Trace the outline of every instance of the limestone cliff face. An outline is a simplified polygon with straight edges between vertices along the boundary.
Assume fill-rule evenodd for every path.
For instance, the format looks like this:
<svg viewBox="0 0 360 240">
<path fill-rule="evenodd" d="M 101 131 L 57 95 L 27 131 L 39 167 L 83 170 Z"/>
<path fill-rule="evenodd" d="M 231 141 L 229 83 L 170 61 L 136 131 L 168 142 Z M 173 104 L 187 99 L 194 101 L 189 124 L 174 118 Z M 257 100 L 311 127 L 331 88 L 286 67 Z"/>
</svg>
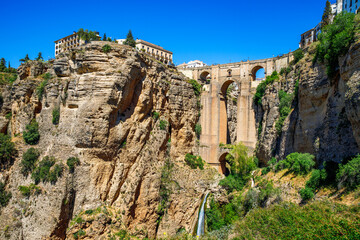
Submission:
<svg viewBox="0 0 360 240">
<path fill-rule="evenodd" d="M 13 195 L 8 206 L 2 209 L 0 217 L 0 229 L 9 225 L 7 235 L 10 239 L 72 238 L 73 229 L 66 231 L 69 221 L 82 210 L 93 209 L 105 205 L 115 209 L 117 224 L 130 230 L 143 229 L 142 236 L 154 237 L 163 232 L 174 233 L 181 228 L 191 231 L 197 218 L 196 212 L 200 204 L 202 194 L 209 189 L 217 175 L 212 169 L 198 170 L 191 170 L 183 161 L 185 154 L 196 151 L 194 129 L 198 116 L 194 92 L 191 85 L 174 69 L 170 69 L 146 55 L 128 47 L 110 43 L 112 49 L 108 54 L 102 51 L 103 42 L 94 42 L 62 55 L 50 65 L 27 64 L 19 67 L 20 78 L 11 86 L 2 93 L 4 100 L 0 116 L 0 131 L 11 134 L 18 150 L 18 157 L 10 168 L 0 173 L 0 180 L 6 183 L 6 187 Z M 80 163 L 72 174 L 66 168 L 63 175 L 56 184 L 40 183 L 43 194 L 24 198 L 17 189 L 21 185 L 28 185 L 33 182 L 30 176 L 24 177 L 20 171 L 21 156 L 31 146 L 24 144 L 21 134 L 33 118 L 39 123 L 40 141 L 35 147 L 40 151 L 41 157 L 52 156 L 65 165 L 68 157 L 79 157 Z M 160 200 L 161 173 L 166 158 L 174 164 L 171 179 L 176 183 L 171 195 L 167 212 L 160 222 L 157 211 Z M 94 231 L 89 235 L 96 239 L 106 238 L 112 231 L 108 223 L 98 220 L 95 225 L 85 225 Z M 53 78 L 49 80 L 41 97 L 36 90 L 42 80 L 38 75 L 46 72 L 52 74 Z M 60 108 L 60 121 L 58 125 L 52 124 L 52 113 L 55 108 Z M 159 120 L 153 117 L 153 111 L 160 114 Z M 11 119 L 4 117 L 9 112 L 13 113 Z"/>
<path fill-rule="evenodd" d="M 308 152 L 315 155 L 318 161 L 334 161 L 339 162 L 343 159 L 356 155 L 360 151 L 359 130 L 360 115 L 359 100 L 360 89 L 359 78 L 360 61 L 359 54 L 359 43 L 353 45 L 349 52 L 341 61 L 340 73 L 335 78 L 329 79 L 324 65 L 318 64 L 312 65 L 313 52 L 311 48 L 302 60 L 298 63 L 287 77 L 282 76 L 279 81 L 268 87 L 262 101 L 264 105 L 256 107 L 257 123 L 262 125 L 262 132 L 258 140 L 257 155 L 261 162 L 266 162 L 274 156 L 280 159 L 293 152 Z M 294 92 L 296 80 L 299 80 L 299 92 L 298 97 L 294 99 L 291 112 L 286 119 L 280 137 L 274 127 L 279 116 L 279 99 L 278 95 L 280 88 L 290 93 Z"/>
</svg>

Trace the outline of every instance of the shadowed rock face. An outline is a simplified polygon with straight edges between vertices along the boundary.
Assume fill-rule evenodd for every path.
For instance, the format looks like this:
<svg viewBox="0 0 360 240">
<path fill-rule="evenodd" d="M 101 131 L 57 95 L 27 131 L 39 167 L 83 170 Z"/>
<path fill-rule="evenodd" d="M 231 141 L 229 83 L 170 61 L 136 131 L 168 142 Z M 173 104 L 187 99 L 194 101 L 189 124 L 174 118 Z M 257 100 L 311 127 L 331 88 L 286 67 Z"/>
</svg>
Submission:
<svg viewBox="0 0 360 240">
<path fill-rule="evenodd" d="M 318 64 L 312 65 L 312 55 L 306 55 L 304 59 L 300 61 L 286 79 L 283 75 L 279 81 L 275 83 L 267 89 L 263 101 L 263 106 L 256 107 L 257 120 L 259 124 L 262 118 L 263 130 L 258 143 L 257 157 L 264 163 L 274 156 L 281 159 L 293 152 L 308 152 L 315 155 L 320 164 L 324 161 L 334 161 L 339 162 L 343 159 L 356 155 L 360 150 L 359 127 L 360 117 L 359 98 L 360 94 L 359 79 L 360 60 L 359 55 L 359 43 L 353 45 L 348 54 L 340 60 L 341 65 L 340 72 L 335 78 L 329 79 L 326 74 L 326 70 L 324 66 Z M 275 124 L 279 116 L 279 102 L 278 93 L 280 88 L 289 92 L 293 92 L 295 87 L 295 82 L 299 78 L 299 93 L 298 98 L 294 103 L 292 107 L 293 109 L 285 121 L 281 136 L 276 133 Z"/>
<path fill-rule="evenodd" d="M 176 70 L 170 69 L 129 47 L 111 43 L 112 50 L 108 53 L 102 53 L 103 42 L 94 42 L 62 55 L 54 61 L 52 66 L 30 74 L 26 69 L 33 69 L 32 65 L 22 65 L 18 72 L 25 72 L 10 88 L 3 92 L 4 103 L 0 115 L 0 129 L 11 134 L 19 151 L 19 156 L 11 168 L 0 173 L 0 180 L 6 183 L 7 189 L 12 192 L 13 196 L 8 206 L 2 210 L 0 218 L 0 229 L 8 225 L 10 238 L 38 239 L 50 237 L 54 239 L 63 239 L 76 231 L 79 226 L 75 226 L 66 232 L 70 219 L 83 210 L 96 208 L 105 204 L 112 207 L 117 214 L 117 224 L 130 229 L 144 229 L 143 236 L 153 237 L 164 232 L 174 234 L 181 228 L 191 231 L 196 220 L 196 212 L 200 204 L 201 196 L 219 176 L 214 169 L 192 170 L 183 164 L 183 160 L 186 153 L 196 152 L 194 127 L 198 120 L 198 112 L 193 88 Z M 26 199 L 17 191 L 19 185 L 28 185 L 33 182 L 30 176 L 24 177 L 20 171 L 21 156 L 30 146 L 24 144 L 21 135 L 27 125 L 33 118 L 39 123 L 40 141 L 35 147 L 41 152 L 41 158 L 47 155 L 53 156 L 65 165 L 68 157 L 79 157 L 80 163 L 71 174 L 66 167 L 63 175 L 56 184 L 40 183 L 43 194 Z M 169 209 L 160 222 L 158 220 L 159 191 L 161 178 L 161 171 L 166 159 L 170 159 L 175 164 L 172 171 L 170 188 L 174 188 L 170 198 Z M 98 239 L 102 236 L 106 237 L 110 230 L 108 222 L 98 219 L 83 226 L 94 239 Z M 35 89 L 42 80 L 38 75 L 47 71 L 54 77 L 47 83 L 41 102 Z M 60 107 L 60 123 L 56 126 L 52 124 L 52 111 Z M 160 113 L 160 119 L 153 119 L 153 111 Z M 159 127 L 160 121 L 167 121 L 164 130 Z M 12 112 L 11 120 L 4 118 L 7 112 Z M 93 233 L 89 233 L 90 229 L 95 229 Z"/>
</svg>

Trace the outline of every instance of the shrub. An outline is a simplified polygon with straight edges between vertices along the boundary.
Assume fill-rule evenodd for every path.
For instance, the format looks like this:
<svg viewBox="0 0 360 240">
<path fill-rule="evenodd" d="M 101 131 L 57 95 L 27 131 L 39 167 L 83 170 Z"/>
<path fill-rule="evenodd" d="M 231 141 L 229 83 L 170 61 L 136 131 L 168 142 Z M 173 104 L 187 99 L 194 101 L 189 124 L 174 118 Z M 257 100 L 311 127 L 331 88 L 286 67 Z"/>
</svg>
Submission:
<svg viewBox="0 0 360 240">
<path fill-rule="evenodd" d="M 12 196 L 11 192 L 7 192 L 5 189 L 5 184 L 2 182 L 0 182 L 0 207 L 5 207 L 8 203 Z"/>
<path fill-rule="evenodd" d="M 200 124 L 196 124 L 195 127 L 195 131 L 197 138 L 201 138 L 200 137 L 202 131 L 202 128 Z"/>
<path fill-rule="evenodd" d="M 6 119 L 10 120 L 12 117 L 12 112 L 10 112 L 6 114 L 5 117 Z"/>
<path fill-rule="evenodd" d="M 276 171 L 284 169 L 287 169 L 295 174 L 299 174 L 304 175 L 308 174 L 315 165 L 314 159 L 316 158 L 312 155 L 308 153 L 292 153 L 287 156 L 285 160 L 283 160 L 279 161 L 275 167 Z"/>
<path fill-rule="evenodd" d="M 293 94 L 289 94 L 282 90 L 280 90 L 279 93 L 279 110 L 280 116 L 275 125 L 278 135 L 280 135 L 281 134 L 283 125 L 285 120 L 291 111 L 291 106 L 294 96 Z"/>
<path fill-rule="evenodd" d="M 292 65 L 294 65 L 300 61 L 304 56 L 304 54 L 303 50 L 299 48 L 300 49 L 295 50 L 293 53 L 294 59 L 292 63 Z"/>
<path fill-rule="evenodd" d="M 23 132 L 23 138 L 27 144 L 34 145 L 36 145 L 38 142 L 40 138 L 40 135 L 38 129 L 39 128 L 38 124 L 35 119 L 33 119 L 30 124 L 26 125 L 26 131 Z"/>
<path fill-rule="evenodd" d="M 316 202 L 303 206 L 286 202 L 269 208 L 259 208 L 250 212 L 243 218 L 235 224 L 234 231 L 234 238 L 241 239 L 359 239 L 360 234 L 359 227 L 360 222 L 359 217 L 360 210 L 359 206 L 352 206 L 350 207 L 329 202 L 321 201 Z"/>
<path fill-rule="evenodd" d="M 50 182 L 54 185 L 56 183 L 58 178 L 62 176 L 63 168 L 64 167 L 60 164 L 56 164 L 55 166 L 55 159 L 56 158 L 47 156 L 43 158 L 43 159 L 38 165 L 36 169 L 32 172 L 32 177 L 35 182 L 35 184 L 37 184 L 41 181 L 45 183 L 46 182 Z"/>
<path fill-rule="evenodd" d="M 236 174 L 231 174 L 225 178 L 221 180 L 220 179 L 219 185 L 221 186 L 225 189 L 230 193 L 234 191 L 238 191 L 242 190 L 246 183 L 246 179 L 245 181 L 244 178 Z"/>
<path fill-rule="evenodd" d="M 2 133 L 0 133 L 0 169 L 5 166 L 6 166 L 13 161 L 15 153 L 16 153 L 15 145 L 12 141 L 11 143 L 11 137 Z"/>
<path fill-rule="evenodd" d="M 153 118 L 154 120 L 158 120 L 160 116 L 160 114 L 158 112 L 154 111 L 153 114 Z"/>
<path fill-rule="evenodd" d="M 319 41 L 319 45 L 317 47 L 315 56 L 313 61 L 315 62 L 318 60 L 321 62 L 326 64 L 327 68 L 327 73 L 329 77 L 333 77 L 338 70 L 339 66 L 338 58 L 343 55 L 346 54 L 352 42 L 354 41 L 355 29 L 354 19 L 355 15 L 352 13 L 348 13 L 344 11 L 337 15 L 334 20 L 333 23 L 322 29 L 322 31 L 318 37 Z"/>
<path fill-rule="evenodd" d="M 306 188 L 309 188 L 314 190 L 318 189 L 321 185 L 325 184 L 327 177 L 327 173 L 324 169 L 320 170 L 318 169 L 313 171 L 311 176 L 309 180 L 306 183 Z"/>
<path fill-rule="evenodd" d="M 303 201 L 307 201 L 311 200 L 314 196 L 314 190 L 311 188 L 306 187 L 302 189 L 299 192 L 300 195 Z"/>
<path fill-rule="evenodd" d="M 190 154 L 186 154 L 185 158 L 185 162 L 193 169 L 197 169 L 198 168 L 202 170 L 204 169 L 204 163 L 201 157 L 199 155 L 198 157 Z"/>
<path fill-rule="evenodd" d="M 354 158 L 349 162 L 346 164 L 340 164 L 339 166 L 339 170 L 336 176 L 339 188 L 343 187 L 344 186 L 350 190 L 353 190 L 357 188 L 360 184 L 360 155 L 358 155 L 358 156 Z"/>
<path fill-rule="evenodd" d="M 21 171 L 24 176 L 26 176 L 30 173 L 32 172 L 35 167 L 35 164 L 38 159 L 40 155 L 40 154 L 37 149 L 31 148 L 29 148 L 23 155 L 21 163 Z"/>
<path fill-rule="evenodd" d="M 166 130 L 166 128 L 168 124 L 168 122 L 164 120 L 160 120 L 159 126 L 161 130 Z"/>
<path fill-rule="evenodd" d="M 173 169 L 174 164 L 169 161 L 171 160 L 167 159 L 166 159 L 165 163 L 161 170 L 161 177 L 159 194 L 160 198 L 160 202 L 158 206 L 157 213 L 159 217 L 158 218 L 158 222 L 160 222 L 167 209 L 169 206 L 169 201 L 171 193 L 171 186 L 170 186 L 172 179 L 171 181 L 171 176 Z"/>
<path fill-rule="evenodd" d="M 68 158 L 67 163 L 67 164 L 69 168 L 70 173 L 73 173 L 75 169 L 75 166 L 78 166 L 80 163 L 79 159 L 74 157 L 70 157 L 72 158 Z"/>
<path fill-rule="evenodd" d="M 40 188 L 34 184 L 30 184 L 29 186 L 19 186 L 19 190 L 22 194 L 24 196 L 28 198 L 33 194 L 37 195 L 41 194 L 42 191 L 41 188 Z"/>
<path fill-rule="evenodd" d="M 76 239 L 77 239 L 82 236 L 85 236 L 86 234 L 87 233 L 83 230 L 81 229 L 77 231 L 78 232 L 73 233 L 73 237 Z"/>
<path fill-rule="evenodd" d="M 58 125 L 59 124 L 60 114 L 60 109 L 59 107 L 55 107 L 52 112 L 52 122 L 54 125 Z"/>
<path fill-rule="evenodd" d="M 45 88 L 48 82 L 47 76 L 44 81 L 42 81 L 38 87 L 37 86 L 36 91 L 39 101 L 41 101 L 43 97 L 44 91 L 45 93 Z M 50 77 L 51 79 L 51 74 Z"/>
<path fill-rule="evenodd" d="M 279 79 L 278 73 L 275 71 L 274 71 L 271 76 L 267 76 L 265 80 L 266 81 L 261 82 L 257 87 L 256 92 L 254 96 L 253 100 L 256 105 L 261 105 L 262 103 L 262 97 L 264 96 L 265 92 L 266 89 L 268 85 L 271 85 L 274 81 Z"/>
<path fill-rule="evenodd" d="M 105 53 L 107 53 L 111 51 L 111 46 L 107 44 L 106 44 L 102 47 L 102 51 Z"/>
<path fill-rule="evenodd" d="M 202 85 L 195 80 L 194 79 L 190 79 L 192 80 L 189 80 L 189 82 L 192 86 L 195 94 L 196 96 L 200 96 L 200 95 L 202 91 Z"/>
</svg>

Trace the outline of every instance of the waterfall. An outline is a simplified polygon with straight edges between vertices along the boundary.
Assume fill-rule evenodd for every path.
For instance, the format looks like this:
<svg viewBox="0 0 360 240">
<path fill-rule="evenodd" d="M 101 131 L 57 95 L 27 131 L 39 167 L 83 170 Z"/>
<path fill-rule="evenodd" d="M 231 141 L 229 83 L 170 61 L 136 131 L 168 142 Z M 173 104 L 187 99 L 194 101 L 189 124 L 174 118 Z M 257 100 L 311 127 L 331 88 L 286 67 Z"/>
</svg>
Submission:
<svg viewBox="0 0 360 240">
<path fill-rule="evenodd" d="M 197 233 L 196 231 L 197 236 L 200 236 L 204 234 L 205 225 L 205 206 L 207 198 L 209 193 L 208 192 L 205 196 L 201 206 L 201 208 L 199 212 L 199 215 L 197 227 Z"/>
</svg>

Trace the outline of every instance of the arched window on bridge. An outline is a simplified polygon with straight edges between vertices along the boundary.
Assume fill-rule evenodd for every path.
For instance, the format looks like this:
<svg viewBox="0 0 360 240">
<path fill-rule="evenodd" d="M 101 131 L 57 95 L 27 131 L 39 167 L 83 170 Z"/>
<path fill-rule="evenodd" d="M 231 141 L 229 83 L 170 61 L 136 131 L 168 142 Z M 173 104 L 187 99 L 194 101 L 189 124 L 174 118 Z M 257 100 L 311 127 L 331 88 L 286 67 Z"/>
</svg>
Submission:
<svg viewBox="0 0 360 240">
<path fill-rule="evenodd" d="M 201 81 L 209 83 L 211 79 L 211 74 L 209 72 L 205 71 L 200 74 L 200 79 Z"/>
<path fill-rule="evenodd" d="M 261 66 L 257 66 L 253 68 L 252 73 L 253 81 L 261 81 L 265 80 L 265 69 Z"/>
</svg>

